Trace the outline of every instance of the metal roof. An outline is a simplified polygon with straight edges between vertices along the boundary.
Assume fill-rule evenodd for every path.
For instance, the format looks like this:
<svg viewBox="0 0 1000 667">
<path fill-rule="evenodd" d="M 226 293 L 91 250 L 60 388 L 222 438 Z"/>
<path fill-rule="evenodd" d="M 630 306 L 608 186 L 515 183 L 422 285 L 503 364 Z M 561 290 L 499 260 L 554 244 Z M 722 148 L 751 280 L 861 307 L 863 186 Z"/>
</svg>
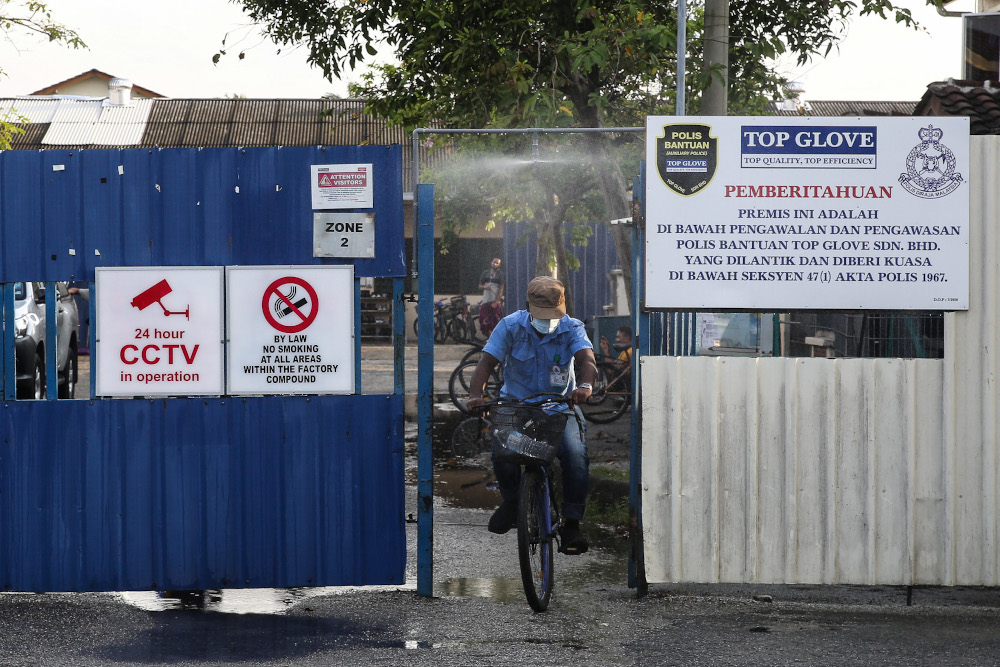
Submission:
<svg viewBox="0 0 1000 667">
<path fill-rule="evenodd" d="M 856 116 L 912 116 L 917 102 L 903 101 L 806 101 L 804 110 L 790 110 L 775 108 L 774 113 L 778 116 L 798 116 L 802 115 L 839 117 Z"/>
<path fill-rule="evenodd" d="M 29 122 L 21 125 L 27 132 L 16 139 L 14 149 L 28 149 L 64 147 L 135 146 L 141 141 L 151 107 L 151 100 L 135 100 L 127 106 L 110 105 L 106 98 L 37 98 L 23 97 L 0 100 L 0 109 L 11 109 L 14 115 L 27 118 Z"/>
<path fill-rule="evenodd" d="M 402 127 L 387 127 L 385 121 L 365 112 L 365 102 L 360 100 L 269 99 L 168 99 L 155 101 L 142 142 L 143 147 L 214 147 L 406 144 L 407 137 Z"/>
</svg>

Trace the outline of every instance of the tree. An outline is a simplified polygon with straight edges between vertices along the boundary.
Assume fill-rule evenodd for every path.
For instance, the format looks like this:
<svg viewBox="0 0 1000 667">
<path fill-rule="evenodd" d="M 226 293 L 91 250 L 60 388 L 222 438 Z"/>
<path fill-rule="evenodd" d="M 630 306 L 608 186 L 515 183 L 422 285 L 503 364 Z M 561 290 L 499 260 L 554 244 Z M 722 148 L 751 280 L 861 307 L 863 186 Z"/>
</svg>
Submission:
<svg viewBox="0 0 1000 667">
<path fill-rule="evenodd" d="M 676 4 L 667 0 L 576 0 L 546 1 L 474 0 L 427 2 L 416 0 L 380 0 L 324 2 L 309 0 L 236 0 L 277 44 L 304 44 L 309 50 L 309 60 L 331 79 L 377 53 L 382 45 L 392 51 L 399 64 L 378 66 L 354 92 L 368 99 L 372 110 L 406 126 L 428 125 L 432 120 L 456 127 L 521 127 L 544 126 L 593 128 L 639 125 L 647 114 L 672 110 L 675 63 Z M 898 23 L 914 24 L 909 12 L 885 0 L 731 0 L 730 81 L 735 90 L 732 102 L 739 108 L 757 107 L 782 88 L 783 79 L 768 67 L 767 58 L 788 52 L 803 62 L 829 52 L 843 36 L 846 21 L 854 14 L 893 15 Z M 623 171 L 610 159 L 607 136 L 586 134 L 595 181 L 604 199 L 606 219 L 629 217 L 631 210 Z M 631 250 L 629 234 L 618 225 L 613 228 L 626 281 L 630 287 Z M 696 62 L 700 55 L 698 19 L 704 14 L 695 10 L 691 47 Z M 697 90 L 720 73 L 708 70 L 692 80 Z"/>
<path fill-rule="evenodd" d="M 53 20 L 52 14 L 46 3 L 30 0 L 0 0 L 0 32 L 7 41 L 15 44 L 25 39 L 41 38 L 51 42 L 57 42 L 72 48 L 87 48 L 85 44 L 76 32 Z M 0 110 L 0 149 L 8 149 L 15 134 L 23 133 L 23 129 L 17 125 L 26 121 L 14 110 Z M 0 76 L 6 76 L 6 71 L 0 66 Z"/>
<path fill-rule="evenodd" d="M 586 245 L 591 231 L 590 226 L 581 224 L 595 219 L 595 211 L 601 210 L 603 203 L 595 190 L 593 174 L 578 150 L 579 137 L 538 136 L 539 154 L 533 157 L 525 149 L 532 137 L 523 134 L 514 136 L 464 136 L 443 146 L 450 155 L 439 166 L 425 171 L 429 178 L 439 186 L 436 190 L 435 214 L 443 223 L 442 247 L 446 251 L 462 232 L 474 226 L 484 225 L 488 229 L 507 221 L 531 221 L 535 232 L 537 249 L 535 275 L 548 275 L 555 266 L 557 276 L 567 288 L 567 308 L 573 305 L 568 271 L 578 268 L 580 262 L 571 252 L 572 247 Z"/>
</svg>

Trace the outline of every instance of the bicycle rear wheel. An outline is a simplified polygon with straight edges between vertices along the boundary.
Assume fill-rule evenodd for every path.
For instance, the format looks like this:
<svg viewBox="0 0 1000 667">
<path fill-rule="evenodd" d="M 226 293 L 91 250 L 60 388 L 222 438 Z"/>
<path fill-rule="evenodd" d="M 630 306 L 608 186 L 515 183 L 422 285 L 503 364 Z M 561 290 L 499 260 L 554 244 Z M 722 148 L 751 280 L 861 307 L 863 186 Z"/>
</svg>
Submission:
<svg viewBox="0 0 1000 667">
<path fill-rule="evenodd" d="M 450 336 L 456 343 L 468 343 L 468 328 L 465 321 L 458 317 L 456 317 L 448 322 L 448 329 L 446 338 Z"/>
<path fill-rule="evenodd" d="M 612 362 L 598 362 L 597 367 L 598 373 L 593 387 L 591 396 L 585 403 L 580 406 L 586 420 L 595 423 L 609 423 L 619 418 L 631 406 L 631 391 L 629 374 Z"/>
<path fill-rule="evenodd" d="M 436 317 L 434 321 L 434 342 L 438 343 L 442 343 L 446 340 L 448 333 L 448 329 L 447 324 L 439 321 L 439 318 Z M 413 332 L 415 340 L 419 340 L 419 319 L 413 321 Z"/>
<path fill-rule="evenodd" d="M 473 345 L 463 356 L 459 364 L 460 365 L 467 363 L 477 363 L 481 358 L 483 354 L 483 345 Z"/>
<path fill-rule="evenodd" d="M 553 539 L 552 516 L 546 478 L 539 469 L 526 470 L 522 477 L 518 505 L 518 552 L 522 581 L 527 601 L 533 610 L 540 612 L 547 610 L 554 583 L 553 556 Z"/>
<path fill-rule="evenodd" d="M 473 344 L 481 344 L 485 342 L 486 338 L 481 331 L 479 321 L 479 315 L 476 313 L 471 313 L 470 315 L 469 328 L 469 342 Z"/>
</svg>

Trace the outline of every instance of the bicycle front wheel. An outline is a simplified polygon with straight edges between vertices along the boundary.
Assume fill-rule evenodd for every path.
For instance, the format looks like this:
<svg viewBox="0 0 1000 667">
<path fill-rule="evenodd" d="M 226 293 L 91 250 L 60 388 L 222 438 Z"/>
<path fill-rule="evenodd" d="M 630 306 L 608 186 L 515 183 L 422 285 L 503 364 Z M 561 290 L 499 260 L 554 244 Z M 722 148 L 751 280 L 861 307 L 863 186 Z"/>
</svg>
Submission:
<svg viewBox="0 0 1000 667">
<path fill-rule="evenodd" d="M 597 366 L 598 372 L 590 398 L 580 406 L 586 420 L 595 423 L 609 423 L 619 418 L 631 406 L 631 391 L 629 372 L 612 362 L 599 362 Z"/>
<path fill-rule="evenodd" d="M 554 534 L 547 480 L 540 470 L 525 470 L 522 477 L 518 505 L 518 552 L 522 581 L 527 601 L 533 610 L 540 612 L 547 610 L 554 583 L 553 556 L 553 540 Z"/>
<path fill-rule="evenodd" d="M 457 459 L 472 458 L 489 449 L 491 426 L 489 421 L 477 416 L 471 416 L 461 421 L 454 431 L 451 442 L 452 454 Z"/>
</svg>

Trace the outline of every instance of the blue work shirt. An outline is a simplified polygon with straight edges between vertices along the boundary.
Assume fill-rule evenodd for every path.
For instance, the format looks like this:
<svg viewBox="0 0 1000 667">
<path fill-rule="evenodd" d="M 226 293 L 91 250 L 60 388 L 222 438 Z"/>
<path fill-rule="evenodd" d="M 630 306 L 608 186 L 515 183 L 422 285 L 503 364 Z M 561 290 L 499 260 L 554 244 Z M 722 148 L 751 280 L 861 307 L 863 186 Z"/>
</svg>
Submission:
<svg viewBox="0 0 1000 667">
<path fill-rule="evenodd" d="M 529 313 L 525 310 L 520 310 L 501 319 L 484 347 L 484 351 L 504 363 L 504 382 L 500 396 L 522 398 L 540 392 L 549 392 L 567 395 L 576 388 L 573 358 L 577 351 L 593 348 L 582 322 L 566 315 L 561 319 L 556 330 L 540 338 L 530 323 Z"/>
</svg>

